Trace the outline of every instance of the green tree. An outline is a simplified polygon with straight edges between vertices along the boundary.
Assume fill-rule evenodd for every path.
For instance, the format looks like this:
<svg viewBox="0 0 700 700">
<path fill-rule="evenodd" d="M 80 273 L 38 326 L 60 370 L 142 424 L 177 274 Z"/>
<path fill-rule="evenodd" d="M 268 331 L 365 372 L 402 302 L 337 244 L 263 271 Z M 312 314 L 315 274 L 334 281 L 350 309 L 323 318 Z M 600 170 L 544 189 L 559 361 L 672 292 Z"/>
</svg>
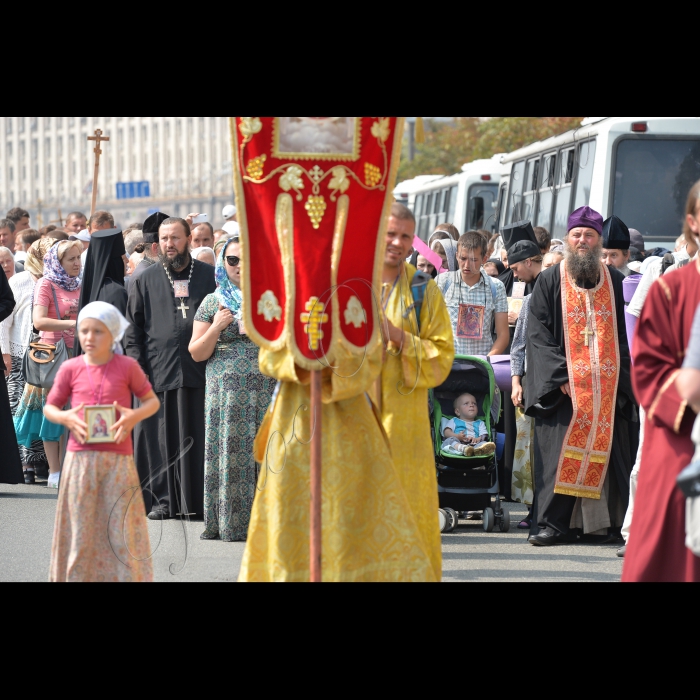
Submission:
<svg viewBox="0 0 700 700">
<path fill-rule="evenodd" d="M 476 117 L 455 117 L 453 123 L 431 122 L 426 123 L 426 143 L 416 145 L 416 156 L 413 162 L 408 160 L 408 142 L 404 146 L 404 155 L 399 172 L 399 182 L 419 175 L 440 174 L 450 175 L 459 172 L 464 164 L 480 158 L 490 158 L 497 153 L 508 153 L 534 142 L 558 135 L 579 127 L 583 117 L 496 117 L 486 120 Z"/>
</svg>

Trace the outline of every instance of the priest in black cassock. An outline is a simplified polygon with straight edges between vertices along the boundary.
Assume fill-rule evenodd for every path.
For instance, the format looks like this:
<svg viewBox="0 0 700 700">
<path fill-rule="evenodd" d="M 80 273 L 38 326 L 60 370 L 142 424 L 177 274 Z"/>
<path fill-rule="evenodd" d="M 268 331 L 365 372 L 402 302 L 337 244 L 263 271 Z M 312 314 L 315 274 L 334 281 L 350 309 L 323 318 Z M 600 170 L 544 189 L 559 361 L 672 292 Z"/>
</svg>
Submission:
<svg viewBox="0 0 700 700">
<path fill-rule="evenodd" d="M 5 376 L 6 367 L 0 354 L 0 416 L 0 446 L 2 446 L 2 457 L 0 457 L 0 483 L 13 485 L 24 484 L 24 475 L 16 438 Z M 5 274 L 0 270 L 0 323 L 9 317 L 15 306 L 15 299 Z"/>
<path fill-rule="evenodd" d="M 160 260 L 144 271 L 130 285 L 127 318 L 131 325 L 125 336 L 125 347 L 127 355 L 137 360 L 148 376 L 161 403 L 161 409 L 154 417 L 140 424 L 135 431 L 135 458 L 144 491 L 147 512 L 152 520 L 167 519 L 183 515 L 203 516 L 205 427 L 204 412 L 205 403 L 206 363 L 195 363 L 188 350 L 193 332 L 194 319 L 201 302 L 216 290 L 214 268 L 191 258 L 189 251 L 191 240 L 190 226 L 184 219 L 168 218 L 161 223 L 159 231 Z"/>
<path fill-rule="evenodd" d="M 536 546 L 550 546 L 574 540 L 579 533 L 601 537 L 601 542 L 616 540 L 627 509 L 633 454 L 630 438 L 630 423 L 638 423 L 638 417 L 631 381 L 631 367 L 624 314 L 623 275 L 613 268 L 602 265 L 603 216 L 585 206 L 570 216 L 565 262 L 540 274 L 531 299 L 527 345 L 528 370 L 525 379 L 524 402 L 527 414 L 535 418 L 534 464 L 535 498 L 530 543 Z"/>
<path fill-rule="evenodd" d="M 158 262 L 159 248 L 159 231 L 160 227 L 164 221 L 170 218 L 167 214 L 157 212 L 145 220 L 143 227 L 143 239 L 145 247 L 144 256 L 142 260 L 131 275 L 127 288 L 147 270 Z"/>
</svg>

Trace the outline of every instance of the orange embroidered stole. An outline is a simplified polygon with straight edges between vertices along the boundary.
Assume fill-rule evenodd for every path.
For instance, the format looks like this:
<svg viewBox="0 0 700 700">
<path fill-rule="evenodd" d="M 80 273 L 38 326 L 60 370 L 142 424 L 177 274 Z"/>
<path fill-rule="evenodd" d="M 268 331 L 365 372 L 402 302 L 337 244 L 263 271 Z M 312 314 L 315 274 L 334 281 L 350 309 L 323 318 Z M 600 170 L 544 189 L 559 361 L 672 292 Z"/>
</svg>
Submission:
<svg viewBox="0 0 700 700">
<path fill-rule="evenodd" d="M 566 436 L 559 464 L 555 494 L 600 500 L 611 456 L 616 404 L 620 372 L 620 355 L 615 297 L 610 272 L 606 266 L 601 265 L 601 280 L 596 288 L 588 291 L 577 287 L 567 274 L 566 263 L 561 263 L 561 277 L 564 332 L 574 415 Z"/>
</svg>

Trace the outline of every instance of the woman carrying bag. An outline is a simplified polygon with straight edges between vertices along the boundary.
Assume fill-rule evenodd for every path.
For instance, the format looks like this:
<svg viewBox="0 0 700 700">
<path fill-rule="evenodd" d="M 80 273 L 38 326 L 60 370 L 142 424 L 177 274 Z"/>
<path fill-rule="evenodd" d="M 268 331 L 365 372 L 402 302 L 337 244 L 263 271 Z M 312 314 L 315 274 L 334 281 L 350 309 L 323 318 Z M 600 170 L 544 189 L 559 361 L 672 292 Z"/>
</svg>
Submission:
<svg viewBox="0 0 700 700">
<path fill-rule="evenodd" d="M 52 385 L 52 379 L 74 346 L 80 296 L 80 282 L 82 245 L 79 241 L 63 241 L 51 247 L 44 260 L 44 278 L 36 285 L 33 315 L 34 328 L 40 333 L 41 345 L 55 346 L 54 361 L 48 366 L 40 361 L 47 356 L 43 353 L 35 353 L 25 358 L 27 384 L 14 422 L 19 444 L 28 447 L 36 440 L 43 441 L 50 472 L 48 488 L 58 488 L 61 468 L 60 455 L 60 442 L 66 429 L 48 421 L 43 415 L 47 397 Z M 42 385 L 36 387 L 32 381 Z M 40 376 L 41 380 L 31 378 Z"/>
<path fill-rule="evenodd" d="M 44 258 L 50 249 L 57 241 L 50 238 L 42 238 L 31 245 L 24 263 L 25 271 L 14 276 L 10 283 L 16 304 L 10 316 L 0 324 L 0 346 L 5 364 L 9 370 L 7 382 L 11 410 L 13 418 L 17 414 L 27 381 L 23 371 L 23 362 L 29 345 L 33 340 L 33 302 L 36 285 L 43 276 L 44 268 Z M 41 440 L 37 440 L 29 447 L 20 444 L 20 452 L 24 473 L 24 484 L 35 485 L 37 477 L 46 482 L 48 465 Z"/>
</svg>

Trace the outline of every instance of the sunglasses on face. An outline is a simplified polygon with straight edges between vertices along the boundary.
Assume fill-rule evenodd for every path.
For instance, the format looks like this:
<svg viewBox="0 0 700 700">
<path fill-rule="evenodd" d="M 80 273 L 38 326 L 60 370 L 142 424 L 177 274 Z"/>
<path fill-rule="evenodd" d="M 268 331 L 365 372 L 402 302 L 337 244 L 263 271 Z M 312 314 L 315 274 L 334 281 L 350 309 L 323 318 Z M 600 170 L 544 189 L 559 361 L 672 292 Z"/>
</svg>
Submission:
<svg viewBox="0 0 700 700">
<path fill-rule="evenodd" d="M 239 257 L 231 256 L 227 256 L 226 258 L 227 264 L 231 267 L 235 267 L 239 266 L 240 262 L 240 258 Z"/>
</svg>

